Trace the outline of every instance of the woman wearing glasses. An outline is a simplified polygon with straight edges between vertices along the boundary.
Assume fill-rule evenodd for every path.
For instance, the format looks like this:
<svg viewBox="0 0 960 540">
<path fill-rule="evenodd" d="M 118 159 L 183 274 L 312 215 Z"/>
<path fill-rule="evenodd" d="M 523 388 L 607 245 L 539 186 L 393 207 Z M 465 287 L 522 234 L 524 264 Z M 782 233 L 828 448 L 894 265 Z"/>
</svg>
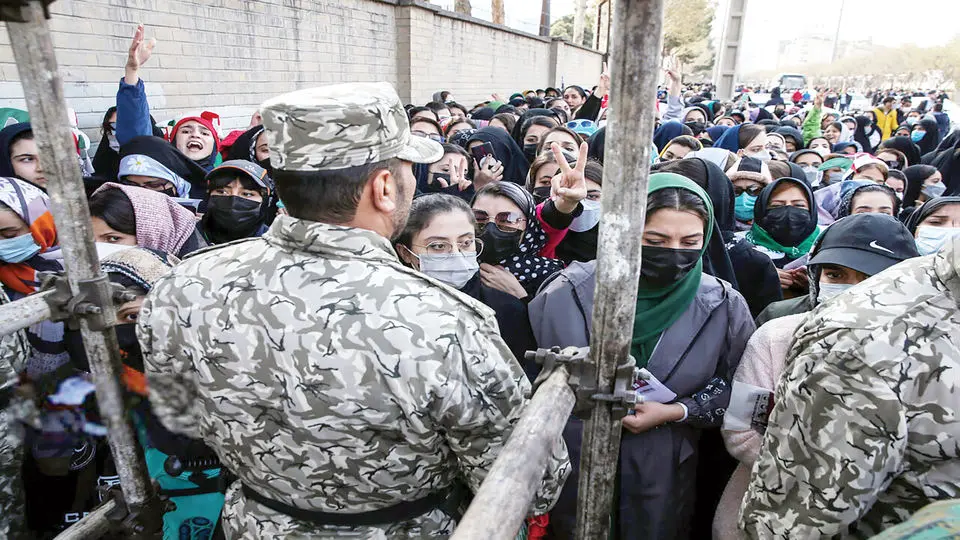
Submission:
<svg viewBox="0 0 960 540">
<path fill-rule="evenodd" d="M 536 349 L 528 319 L 526 304 L 515 296 L 485 284 L 477 258 L 484 252 L 484 243 L 476 237 L 476 222 L 473 211 L 467 203 L 458 197 L 446 194 L 429 194 L 417 198 L 413 201 L 407 223 L 395 245 L 398 255 L 405 264 L 456 289 L 493 309 L 503 338 L 532 380 L 536 377 L 535 366 L 524 361 L 524 351 Z"/>
<path fill-rule="evenodd" d="M 773 181 L 768 165 L 755 158 L 745 157 L 733 165 L 726 173 L 728 177 L 733 184 L 735 200 L 735 215 L 737 223 L 737 230 L 748 230 L 752 225 L 754 214 L 754 207 L 762 188 Z"/>
</svg>

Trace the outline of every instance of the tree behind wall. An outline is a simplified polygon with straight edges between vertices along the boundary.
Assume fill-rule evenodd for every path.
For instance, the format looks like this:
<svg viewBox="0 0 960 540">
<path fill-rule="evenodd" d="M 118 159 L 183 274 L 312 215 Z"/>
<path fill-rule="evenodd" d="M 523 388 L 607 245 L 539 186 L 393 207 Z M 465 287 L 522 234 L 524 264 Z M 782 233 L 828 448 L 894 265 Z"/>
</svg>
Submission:
<svg viewBox="0 0 960 540">
<path fill-rule="evenodd" d="M 472 8 L 470 0 L 455 0 L 454 8 L 455 12 L 460 13 L 467 15 L 472 15 Z"/>
<path fill-rule="evenodd" d="M 505 23 L 505 19 L 504 0 L 491 0 L 492 23 L 504 25 Z"/>
<path fill-rule="evenodd" d="M 710 37 L 710 33 L 715 14 L 715 5 L 708 0 L 667 0 L 665 10 L 663 56 L 669 66 L 686 74 L 694 75 L 701 72 L 708 72 L 712 70 L 715 55 Z"/>
<path fill-rule="evenodd" d="M 553 22 L 551 26 L 550 36 L 562 38 L 574 43 L 573 37 L 574 31 L 574 14 L 561 17 Z M 592 48 L 594 44 L 594 38 L 596 15 L 595 11 L 590 11 L 584 16 L 585 21 L 584 25 L 583 38 L 579 45 Z"/>
</svg>

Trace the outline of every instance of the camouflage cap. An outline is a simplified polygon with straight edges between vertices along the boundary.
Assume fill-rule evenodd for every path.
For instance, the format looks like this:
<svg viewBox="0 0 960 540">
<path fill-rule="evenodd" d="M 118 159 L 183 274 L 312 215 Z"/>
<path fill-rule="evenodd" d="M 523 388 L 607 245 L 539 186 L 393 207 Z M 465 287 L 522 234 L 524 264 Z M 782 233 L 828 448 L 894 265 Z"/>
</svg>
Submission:
<svg viewBox="0 0 960 540">
<path fill-rule="evenodd" d="M 427 138 L 411 136 L 407 115 L 394 88 L 387 82 L 376 83 L 358 83 L 324 86 L 287 93 L 268 100 L 260 107 L 270 152 L 270 160 L 275 169 L 293 171 L 335 170 L 396 158 L 416 163 L 433 163 L 443 156 L 442 145 Z"/>
</svg>

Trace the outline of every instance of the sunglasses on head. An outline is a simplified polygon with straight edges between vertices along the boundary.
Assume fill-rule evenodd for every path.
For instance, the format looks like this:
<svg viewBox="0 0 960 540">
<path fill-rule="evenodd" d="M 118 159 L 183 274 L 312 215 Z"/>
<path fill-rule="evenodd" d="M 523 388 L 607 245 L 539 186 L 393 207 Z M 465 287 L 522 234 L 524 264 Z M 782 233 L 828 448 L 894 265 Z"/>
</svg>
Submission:
<svg viewBox="0 0 960 540">
<path fill-rule="evenodd" d="M 521 229 L 522 225 L 526 220 L 525 216 L 521 213 L 517 212 L 501 212 L 493 216 L 493 222 L 498 229 L 505 232 L 514 232 Z M 491 218 L 486 211 L 474 209 L 474 214 L 477 225 L 477 230 L 480 231 L 490 222 Z"/>
</svg>

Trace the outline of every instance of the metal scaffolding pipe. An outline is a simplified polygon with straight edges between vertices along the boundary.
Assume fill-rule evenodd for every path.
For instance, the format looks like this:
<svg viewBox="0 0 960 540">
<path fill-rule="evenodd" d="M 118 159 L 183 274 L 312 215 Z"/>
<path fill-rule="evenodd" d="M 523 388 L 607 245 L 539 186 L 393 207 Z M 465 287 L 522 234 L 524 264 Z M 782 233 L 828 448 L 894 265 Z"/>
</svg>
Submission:
<svg viewBox="0 0 960 540">
<path fill-rule="evenodd" d="M 88 540 L 102 537 L 109 531 L 112 525 L 109 515 L 117 508 L 117 504 L 115 500 L 109 499 L 67 529 L 56 536 L 54 540 Z"/>
<path fill-rule="evenodd" d="M 117 316 L 109 284 L 101 271 L 93 239 L 92 228 L 76 151 L 68 119 L 61 76 L 58 72 L 52 40 L 45 16 L 44 1 L 30 0 L 19 7 L 19 22 L 11 22 L 9 14 L 15 7 L 8 8 L 6 24 L 25 96 L 41 164 L 49 181 L 47 187 L 71 293 L 78 296 L 82 290 L 89 293 L 89 303 L 82 312 L 88 315 L 100 314 L 107 327 L 95 331 L 86 317 L 80 317 L 81 332 L 95 383 L 100 412 L 108 431 L 108 438 L 127 506 L 133 510 L 143 506 L 153 495 L 144 460 L 125 409 L 120 378 L 121 364 L 116 336 L 112 326 Z"/>
<path fill-rule="evenodd" d="M 0 305 L 0 335 L 7 335 L 26 328 L 43 321 L 51 318 L 52 311 L 48 302 L 48 298 L 56 293 L 51 290 L 34 294 L 6 304 Z"/>
<path fill-rule="evenodd" d="M 520 528 L 542 479 L 551 448 L 567 422 L 575 401 L 574 395 L 567 384 L 569 375 L 566 366 L 559 366 L 539 387 L 528 404 L 505 446 L 501 452 L 456 529 L 450 540 L 470 540 L 513 539 Z"/>
<path fill-rule="evenodd" d="M 664 0 L 617 0 L 614 5 L 610 71 L 611 75 L 610 118 L 607 126 L 602 197 L 602 214 L 598 242 L 596 288 L 591 327 L 590 362 L 597 366 L 599 393 L 613 394 L 617 366 L 629 357 L 641 263 L 641 240 L 645 218 L 648 179 L 651 162 L 651 146 L 656 112 L 653 106 L 660 72 Z M 607 538 L 613 499 L 622 427 L 620 417 L 611 403 L 597 402 L 583 428 L 579 482 L 576 539 L 587 540 Z"/>
</svg>

